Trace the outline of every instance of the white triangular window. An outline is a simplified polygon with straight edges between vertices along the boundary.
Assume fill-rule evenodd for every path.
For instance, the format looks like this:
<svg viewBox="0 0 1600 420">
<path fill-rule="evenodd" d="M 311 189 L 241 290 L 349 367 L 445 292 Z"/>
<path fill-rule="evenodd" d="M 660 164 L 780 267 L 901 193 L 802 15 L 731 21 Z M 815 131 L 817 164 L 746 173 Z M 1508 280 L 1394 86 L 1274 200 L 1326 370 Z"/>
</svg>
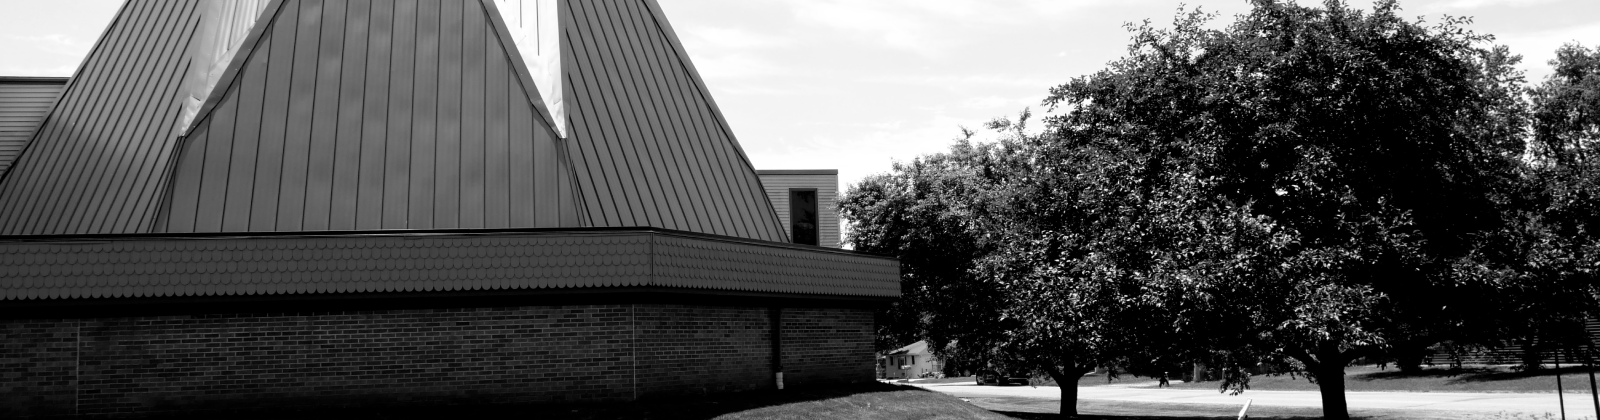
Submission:
<svg viewBox="0 0 1600 420">
<path fill-rule="evenodd" d="M 254 26 L 259 22 L 270 0 L 212 0 L 202 2 L 201 23 L 194 33 L 192 42 L 200 46 L 190 49 L 190 62 L 183 86 L 182 107 L 177 126 L 186 133 L 208 100 L 217 100 L 221 92 L 215 92 L 221 79 L 228 70 Z"/>
<path fill-rule="evenodd" d="M 521 59 L 528 69 L 536 89 L 545 103 L 558 135 L 565 138 L 565 114 L 561 90 L 560 35 L 558 8 L 559 0 L 496 0 L 496 5 L 518 51 L 522 55 Z"/>
</svg>

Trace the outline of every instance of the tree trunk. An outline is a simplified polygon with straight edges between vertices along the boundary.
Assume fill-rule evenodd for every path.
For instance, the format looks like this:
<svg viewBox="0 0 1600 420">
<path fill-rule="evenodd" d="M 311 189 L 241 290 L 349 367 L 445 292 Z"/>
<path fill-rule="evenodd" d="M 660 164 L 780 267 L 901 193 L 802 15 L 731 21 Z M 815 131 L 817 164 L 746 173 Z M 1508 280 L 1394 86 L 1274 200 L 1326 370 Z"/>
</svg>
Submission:
<svg viewBox="0 0 1600 420">
<path fill-rule="evenodd" d="M 1076 403 L 1079 389 L 1076 385 L 1076 380 L 1064 383 L 1057 379 L 1057 381 L 1061 396 L 1061 407 L 1060 412 L 1063 418 L 1077 418 Z"/>
<path fill-rule="evenodd" d="M 1324 412 L 1324 420 L 1349 420 L 1349 415 L 1345 392 L 1345 383 L 1344 372 L 1345 364 L 1339 355 L 1319 355 L 1320 362 L 1316 374 Z"/>
<path fill-rule="evenodd" d="M 1045 371 L 1057 384 L 1061 394 L 1061 404 L 1060 413 L 1063 418 L 1076 418 L 1078 414 L 1076 408 L 1076 404 L 1079 390 L 1077 386 L 1078 380 L 1088 373 L 1094 371 L 1090 369 L 1082 369 L 1068 365 L 1064 371 L 1056 366 L 1046 366 Z"/>
</svg>

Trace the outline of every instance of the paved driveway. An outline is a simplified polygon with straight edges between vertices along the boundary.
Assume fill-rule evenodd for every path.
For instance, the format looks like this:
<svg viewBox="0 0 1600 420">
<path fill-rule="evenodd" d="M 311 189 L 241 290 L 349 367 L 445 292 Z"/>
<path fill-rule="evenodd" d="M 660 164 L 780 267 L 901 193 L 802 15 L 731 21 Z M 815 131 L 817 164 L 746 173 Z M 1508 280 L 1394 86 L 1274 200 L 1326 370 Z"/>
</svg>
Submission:
<svg viewBox="0 0 1600 420">
<path fill-rule="evenodd" d="M 1352 409 L 1416 410 L 1443 410 L 1488 413 L 1506 412 L 1536 414 L 1559 413 L 1557 394 L 1508 393 L 1406 392 L 1346 392 L 1347 402 Z M 1320 395 L 1313 391 L 1250 391 L 1234 396 L 1209 390 L 1165 389 L 1120 386 L 1094 386 L 1079 388 L 1079 399 L 1189 404 L 1212 404 L 1239 407 L 1250 399 L 1253 406 L 1321 407 Z M 962 383 L 915 385 L 960 397 L 1017 397 L 1047 399 L 1059 401 L 1059 389 L 1051 387 L 1009 386 L 978 386 L 970 382 Z M 1597 416 L 1589 394 L 1570 394 L 1566 395 L 1567 418 L 1574 419 Z"/>
</svg>

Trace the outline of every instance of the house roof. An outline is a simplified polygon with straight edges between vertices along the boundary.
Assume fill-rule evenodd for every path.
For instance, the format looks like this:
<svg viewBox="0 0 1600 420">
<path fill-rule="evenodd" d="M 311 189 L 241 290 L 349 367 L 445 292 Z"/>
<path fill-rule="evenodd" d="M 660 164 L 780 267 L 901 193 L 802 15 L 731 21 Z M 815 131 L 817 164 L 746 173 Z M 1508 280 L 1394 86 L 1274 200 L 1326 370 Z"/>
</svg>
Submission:
<svg viewBox="0 0 1600 420">
<path fill-rule="evenodd" d="M 524 46 L 512 41 L 503 10 L 518 1 L 364 0 L 257 0 L 240 7 L 213 7 L 195 0 L 127 3 L 116 15 L 10 171 L 0 178 L 0 235 L 120 234 L 162 232 L 291 232 L 344 230 L 563 227 L 652 227 L 781 242 L 787 238 L 755 172 L 655 1 L 537 1 L 559 5 L 561 93 L 544 96 L 533 83 Z M 555 114 L 545 101 L 560 97 L 565 114 Z"/>
<path fill-rule="evenodd" d="M 924 340 L 923 340 L 902 347 L 885 354 L 888 355 L 917 354 L 928 354 L 928 343 Z"/>
</svg>

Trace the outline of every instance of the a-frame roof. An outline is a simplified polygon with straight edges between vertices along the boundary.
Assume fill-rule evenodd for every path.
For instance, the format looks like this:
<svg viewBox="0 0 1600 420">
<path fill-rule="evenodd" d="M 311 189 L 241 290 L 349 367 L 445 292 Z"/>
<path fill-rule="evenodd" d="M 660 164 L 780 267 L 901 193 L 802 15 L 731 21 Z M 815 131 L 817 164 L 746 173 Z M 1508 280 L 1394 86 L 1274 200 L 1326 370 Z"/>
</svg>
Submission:
<svg viewBox="0 0 1600 420">
<path fill-rule="evenodd" d="M 197 1 L 132 1 L 122 9 L 13 169 L 0 183 L 0 234 L 85 234 L 206 231 L 214 232 L 598 226 L 646 226 L 784 242 L 785 235 L 755 173 L 654 1 L 539 1 L 560 6 L 560 86 L 566 119 L 552 120 L 496 5 L 508 0 L 273 0 L 265 4 L 238 48 L 197 43 L 196 29 L 212 27 L 216 8 Z M 184 92 L 186 70 L 208 57 L 201 49 L 234 51 L 209 92 Z M 567 124 L 564 140 L 549 122 Z M 241 8 L 227 10 L 238 23 Z"/>
<path fill-rule="evenodd" d="M 578 141 L 572 142 L 571 160 L 577 171 L 577 183 L 590 194 L 584 208 L 596 225 L 615 226 L 644 225 L 787 242 L 787 236 L 764 192 L 758 177 L 655 1 L 640 1 L 574 1 L 563 4 L 563 61 L 570 132 Z"/>
<path fill-rule="evenodd" d="M 187 50 L 200 21 L 198 0 L 134 1 L 124 5 L 69 82 L 60 99 L 0 183 L 0 234 L 134 233 L 150 231 L 177 140 L 174 128 L 180 106 L 178 89 L 183 84 Z"/>
</svg>

